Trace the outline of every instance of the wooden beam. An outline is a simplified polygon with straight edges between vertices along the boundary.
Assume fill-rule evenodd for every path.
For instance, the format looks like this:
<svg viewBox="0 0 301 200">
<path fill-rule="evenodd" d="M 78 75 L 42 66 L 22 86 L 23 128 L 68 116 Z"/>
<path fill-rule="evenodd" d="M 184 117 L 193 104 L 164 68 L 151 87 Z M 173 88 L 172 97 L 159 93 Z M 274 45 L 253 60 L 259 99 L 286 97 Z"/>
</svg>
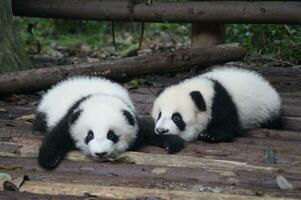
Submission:
<svg viewBox="0 0 301 200">
<path fill-rule="evenodd" d="M 97 20 L 124 21 L 166 22 L 195 22 L 218 23 L 266 23 L 277 24 L 281 23 L 292 24 L 301 24 L 301 1 L 213 1 L 182 1 L 178 2 L 170 1 L 153 1 L 152 5 L 147 5 L 142 1 L 133 6 L 129 5 L 129 1 L 121 0 L 88 0 L 90 1 L 82 0 L 13 0 L 13 11 L 16 16 L 41 17 L 48 18 L 61 18 L 74 19 Z"/>
<path fill-rule="evenodd" d="M 208 48 L 204 48 L 181 50 L 170 52 L 156 53 L 149 55 L 131 57 L 114 60 L 108 60 L 100 62 L 90 63 L 85 63 L 74 65 L 58 66 L 54 67 L 23 71 L 0 75 L 0 94 L 9 94 L 17 92 L 26 92 L 44 89 L 61 80 L 71 76 L 84 75 L 101 76 L 120 81 L 128 78 L 155 73 L 161 73 L 187 70 L 194 66 L 205 67 L 211 65 L 242 59 L 245 54 L 245 49 L 237 44 L 229 44 L 225 45 L 220 45 Z"/>
</svg>

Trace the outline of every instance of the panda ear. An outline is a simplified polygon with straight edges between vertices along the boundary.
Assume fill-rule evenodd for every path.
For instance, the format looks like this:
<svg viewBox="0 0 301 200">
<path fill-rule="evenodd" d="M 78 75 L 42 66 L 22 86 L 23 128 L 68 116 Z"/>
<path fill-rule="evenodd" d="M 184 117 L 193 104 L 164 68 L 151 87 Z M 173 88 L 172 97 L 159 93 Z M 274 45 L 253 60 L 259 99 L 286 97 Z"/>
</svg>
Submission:
<svg viewBox="0 0 301 200">
<path fill-rule="evenodd" d="M 134 126 L 135 124 L 135 119 L 131 113 L 130 112 L 126 110 L 122 110 L 122 112 L 128 122 L 131 126 Z"/>
<path fill-rule="evenodd" d="M 75 112 L 70 115 L 69 120 L 69 126 L 75 122 L 79 117 L 82 111 L 83 110 L 76 110 Z"/>
<path fill-rule="evenodd" d="M 190 95 L 197 108 L 200 110 L 198 111 L 206 111 L 206 105 L 204 99 L 202 95 L 199 91 L 193 91 L 189 93 L 191 94 Z"/>
</svg>

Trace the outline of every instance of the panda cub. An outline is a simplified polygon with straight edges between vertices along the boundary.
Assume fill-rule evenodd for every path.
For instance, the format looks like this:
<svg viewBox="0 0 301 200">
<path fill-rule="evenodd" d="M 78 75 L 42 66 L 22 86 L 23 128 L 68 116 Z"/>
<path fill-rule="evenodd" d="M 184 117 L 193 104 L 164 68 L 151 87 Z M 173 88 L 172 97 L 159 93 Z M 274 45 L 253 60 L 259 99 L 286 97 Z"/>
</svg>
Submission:
<svg viewBox="0 0 301 200">
<path fill-rule="evenodd" d="M 274 128 L 279 128 L 280 124 L 281 100 L 279 95 L 275 90 L 263 77 L 256 73 L 245 69 L 233 68 L 217 68 L 204 74 L 184 81 L 176 85 L 171 86 L 165 89 L 154 102 L 152 112 L 152 116 L 155 122 L 155 132 L 160 135 L 176 135 L 188 142 L 198 139 L 202 141 L 211 143 L 224 142 L 228 142 L 241 134 L 243 130 L 259 127 Z"/>
<path fill-rule="evenodd" d="M 58 166 L 67 152 L 75 148 L 79 149 L 84 153 L 95 159 L 114 156 L 129 149 L 131 145 L 135 142 L 138 132 L 138 128 L 134 106 L 126 90 L 118 84 L 102 78 L 82 77 L 78 77 L 68 79 L 59 83 L 50 89 L 43 97 L 37 109 L 37 115 L 34 124 L 34 130 L 44 133 L 45 137 L 40 148 L 38 160 L 40 165 L 47 169 L 52 169 Z"/>
</svg>

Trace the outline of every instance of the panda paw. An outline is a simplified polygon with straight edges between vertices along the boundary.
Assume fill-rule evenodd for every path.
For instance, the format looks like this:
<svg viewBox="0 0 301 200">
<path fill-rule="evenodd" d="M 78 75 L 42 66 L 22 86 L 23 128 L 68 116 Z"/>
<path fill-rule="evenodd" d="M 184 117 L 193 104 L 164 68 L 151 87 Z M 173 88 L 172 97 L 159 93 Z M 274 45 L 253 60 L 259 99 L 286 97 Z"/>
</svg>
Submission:
<svg viewBox="0 0 301 200">
<path fill-rule="evenodd" d="M 198 140 L 209 143 L 214 143 L 218 142 L 215 136 L 207 133 L 200 133 L 198 137 Z"/>
<path fill-rule="evenodd" d="M 61 153 L 49 151 L 47 153 L 42 147 L 39 152 L 38 158 L 38 162 L 40 166 L 46 169 L 51 170 L 55 168 L 60 164 L 64 157 Z"/>
<path fill-rule="evenodd" d="M 163 147 L 168 154 L 171 154 L 176 153 L 183 149 L 184 147 L 184 140 L 177 136 L 173 135 L 164 135 L 163 137 L 162 135 L 163 143 Z"/>
</svg>

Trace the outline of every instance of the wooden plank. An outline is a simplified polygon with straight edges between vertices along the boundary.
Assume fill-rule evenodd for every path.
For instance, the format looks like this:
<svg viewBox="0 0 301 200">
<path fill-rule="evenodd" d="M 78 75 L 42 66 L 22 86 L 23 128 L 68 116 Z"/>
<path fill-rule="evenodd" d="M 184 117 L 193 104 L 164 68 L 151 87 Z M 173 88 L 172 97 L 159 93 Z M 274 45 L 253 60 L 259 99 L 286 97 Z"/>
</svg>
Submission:
<svg viewBox="0 0 301 200">
<path fill-rule="evenodd" d="M 301 117 L 301 104 L 300 106 L 296 106 L 291 104 L 289 105 L 282 105 L 282 114 L 283 116 L 296 117 Z"/>
<path fill-rule="evenodd" d="M 283 129 L 288 130 L 293 130 L 300 131 L 301 129 L 301 117 L 282 117 L 283 123 Z"/>
<path fill-rule="evenodd" d="M 242 162 L 246 162 L 258 165 L 261 165 L 265 163 L 264 156 L 265 158 L 267 149 L 270 148 L 274 151 L 274 155 L 277 162 L 274 163 L 275 166 L 294 166 L 299 162 L 295 162 L 300 160 L 301 152 L 299 148 L 301 144 L 301 136 L 300 132 L 292 131 L 283 131 L 267 129 L 255 129 L 246 133 L 245 137 L 238 138 L 232 143 L 227 143 L 211 144 L 200 142 L 195 142 L 187 144 L 184 150 L 178 153 L 178 155 L 184 155 L 217 159 L 224 160 L 232 160 Z M 2 156 L 17 157 L 17 156 L 24 157 L 36 157 L 42 136 L 16 134 L 8 136 L 9 138 L 7 142 L 1 142 L 2 146 L 9 145 L 15 145 L 14 148 L 19 150 L 17 155 L 14 151 L 8 151 L 7 148 L 0 148 L 0 153 Z M 167 154 L 164 150 L 159 148 L 146 146 L 138 150 L 141 152 L 152 153 Z M 68 158 L 74 160 L 86 160 L 81 156 L 77 157 L 78 153 Z"/>
<path fill-rule="evenodd" d="M 100 197 L 121 199 L 140 198 L 153 197 L 161 199 L 192 199 L 190 200 L 199 199 L 197 200 L 206 199 L 223 199 L 227 200 L 240 199 L 244 199 L 248 200 L 259 199 L 267 200 L 272 199 L 291 199 L 289 198 L 263 197 L 256 197 L 241 195 L 228 194 L 224 194 L 205 192 L 192 192 L 173 190 L 149 189 L 130 187 L 106 186 L 102 186 L 83 184 L 66 183 L 39 181 L 26 181 L 22 186 L 20 190 L 21 191 L 31 192 L 41 194 L 55 194 L 53 195 L 67 194 L 77 196 L 82 196 L 86 193 Z"/>
<path fill-rule="evenodd" d="M 0 200 L 23 199 L 21 200 L 87 200 L 88 198 L 87 196 L 83 196 L 81 197 L 77 196 L 65 195 L 56 195 L 38 194 L 26 192 L 21 192 L 5 191 L 1 191 L 0 194 Z M 95 200 L 99 199 L 106 200 L 103 198 L 101 198 L 91 197 L 88 199 Z M 107 197 L 106 199 L 109 200 Z"/>
<path fill-rule="evenodd" d="M 0 158 L 2 168 L 4 165 L 7 169 L 11 169 L 15 168 L 20 170 L 14 171 L 8 171 L 9 174 L 25 174 L 33 181 L 43 181 L 70 182 L 80 184 L 84 184 L 108 186 L 123 186 L 171 190 L 193 191 L 198 192 L 206 191 L 250 195 L 255 195 L 259 193 L 262 195 L 290 197 L 301 197 L 297 190 L 283 191 L 278 186 L 275 179 L 278 173 L 285 177 L 295 188 L 301 187 L 300 171 L 295 172 L 283 170 L 278 172 L 272 171 L 253 170 L 249 171 L 238 169 L 219 169 L 212 167 L 208 167 L 201 170 L 198 168 L 194 168 L 144 165 L 100 163 L 92 162 L 77 162 L 65 161 L 55 170 L 51 172 L 41 169 L 38 165 L 36 160 L 28 159 L 22 159 Z"/>
<path fill-rule="evenodd" d="M 301 14 L 300 16 L 301 3 L 297 1 L 209 1 L 152 1 L 151 5 L 147 5 L 143 1 L 131 5 L 128 1 L 118 0 L 104 0 L 100 1 L 96 0 L 90 0 L 88 4 L 85 0 L 66 0 L 63 2 L 59 0 L 13 0 L 12 4 L 14 15 L 20 16 L 76 19 L 95 20 L 124 21 L 167 22 L 187 22 L 224 23 L 272 23 L 301 24 Z"/>
</svg>

